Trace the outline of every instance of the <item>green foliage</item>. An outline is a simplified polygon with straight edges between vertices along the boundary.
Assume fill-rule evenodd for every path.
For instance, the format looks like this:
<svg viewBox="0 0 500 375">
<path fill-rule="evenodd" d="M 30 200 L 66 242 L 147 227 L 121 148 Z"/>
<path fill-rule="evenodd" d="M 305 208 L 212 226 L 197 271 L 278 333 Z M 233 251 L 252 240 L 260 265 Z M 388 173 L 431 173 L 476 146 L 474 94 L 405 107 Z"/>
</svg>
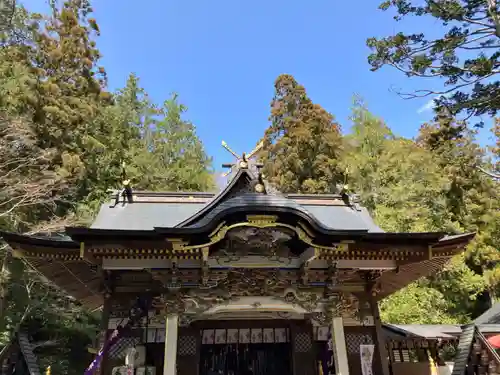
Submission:
<svg viewBox="0 0 500 375">
<path fill-rule="evenodd" d="M 389 298 L 382 301 L 380 305 L 381 313 L 381 319 L 385 322 L 404 324 L 457 324 L 457 318 L 448 313 L 449 308 L 449 304 L 444 295 L 434 288 L 412 284 L 407 287 L 397 292 Z"/>
<path fill-rule="evenodd" d="M 455 230 L 445 209 L 445 201 L 441 193 L 447 181 L 441 174 L 432 154 L 421 148 L 411 140 L 395 137 L 383 122 L 372 115 L 361 103 L 356 103 L 352 114 L 353 130 L 345 139 L 347 149 L 342 163 L 349 169 L 349 182 L 353 191 L 357 192 L 378 223 L 387 231 L 400 232 L 420 232 L 444 230 L 451 231 Z"/>
<path fill-rule="evenodd" d="M 343 174 L 339 164 L 339 158 L 342 148 L 342 142 L 339 125 L 335 122 L 333 116 L 320 106 L 313 103 L 306 93 L 304 87 L 297 83 L 291 75 L 280 75 L 275 82 L 275 94 L 271 104 L 270 127 L 266 130 L 264 138 L 264 150 L 260 156 L 265 165 L 264 172 L 268 181 L 277 187 L 281 192 L 308 193 L 330 193 L 336 191 L 336 184 L 343 183 Z"/>
<path fill-rule="evenodd" d="M 450 233 L 479 231 L 479 235 L 468 248 L 465 256 L 457 258 L 442 272 L 426 280 L 416 282 L 409 287 L 390 297 L 382 304 L 384 316 L 392 322 L 410 322 L 412 313 L 404 313 L 405 307 L 412 306 L 413 299 L 421 299 L 423 304 L 436 298 L 435 315 L 445 322 L 463 322 L 484 310 L 477 299 L 486 292 L 496 290 L 499 281 L 495 280 L 498 252 L 495 247 L 498 242 L 498 186 L 476 168 L 485 164 L 485 153 L 475 142 L 474 133 L 448 119 L 443 118 L 437 123 L 424 125 L 416 141 L 395 137 L 381 120 L 373 116 L 361 103 L 357 102 L 352 110 L 353 132 L 345 137 L 346 151 L 343 163 L 350 169 L 349 181 L 355 191 L 359 193 L 362 201 L 370 210 L 378 224 L 387 231 L 402 232 L 444 231 Z M 426 321 L 425 313 L 421 318 L 415 318 L 414 323 Z"/>
<path fill-rule="evenodd" d="M 351 118 L 353 125 L 350 133 L 339 139 L 337 130 L 332 142 L 324 146 L 324 141 L 316 132 L 318 123 L 331 130 L 322 119 L 308 122 L 313 116 L 302 117 L 302 112 L 296 109 L 311 103 L 305 95 L 305 90 L 288 75 L 277 80 L 275 99 L 271 117 L 273 121 L 265 136 L 265 169 L 270 175 L 270 180 L 282 191 L 326 192 L 344 181 L 341 171 L 348 171 L 349 189 L 359 194 L 361 201 L 369 210 L 380 227 L 389 232 L 418 232 L 439 231 L 455 233 L 478 231 L 479 235 L 463 256 L 456 257 L 442 272 L 427 279 L 420 280 L 384 300 L 382 304 L 382 316 L 386 321 L 396 323 L 464 323 L 486 308 L 482 304 L 486 294 L 495 292 L 499 285 L 496 278 L 498 252 L 494 246 L 498 243 L 498 186 L 477 168 L 487 165 L 486 155 L 476 142 L 473 133 L 460 123 L 441 118 L 439 122 L 424 125 L 417 140 L 411 140 L 395 136 L 383 121 L 370 113 L 360 100 L 355 101 Z M 337 173 L 317 174 L 307 161 L 315 159 L 317 154 L 323 160 L 330 160 L 325 165 L 332 166 Z M 318 180 L 320 188 L 308 190 L 303 188 L 303 176 L 312 176 L 313 181 Z M 316 105 L 317 113 L 327 113 Z"/>
<path fill-rule="evenodd" d="M 3 230 L 33 233 L 58 232 L 66 225 L 89 223 L 110 190 L 122 187 L 122 164 L 133 189 L 158 190 L 210 190 L 214 187 L 211 164 L 196 133 L 194 125 L 185 119 L 186 109 L 174 94 L 160 108 L 152 103 L 134 75 L 130 76 L 125 87 L 114 94 L 106 92 L 106 71 L 99 63 L 100 55 L 94 39 L 100 32 L 96 21 L 90 17 L 92 10 L 87 0 L 68 0 L 59 7 L 54 4 L 51 15 L 34 14 L 21 7 L 17 8 L 9 28 L 0 30 L 0 226 Z M 2 269 L 0 276 L 0 347 L 7 348 L 21 329 L 39 344 L 36 349 L 42 368 L 51 365 L 54 374 L 81 374 L 90 360 L 86 347 L 95 341 L 99 319 L 55 287 L 35 270 L 27 260 L 13 259 L 5 246 L 1 248 Z"/>
<path fill-rule="evenodd" d="M 184 105 L 179 103 L 177 95 L 173 94 L 156 113 L 156 119 L 145 129 L 136 155 L 129 166 L 132 176 L 137 176 L 136 186 L 143 190 L 184 191 L 210 191 L 214 189 L 213 174 L 210 169 L 212 161 L 206 154 L 202 144 L 196 134 L 194 125 L 182 118 L 187 109 Z"/>
<path fill-rule="evenodd" d="M 423 32 L 409 33 L 399 32 L 389 37 L 368 39 L 367 44 L 373 51 L 368 60 L 374 71 L 384 66 L 391 66 L 411 77 L 431 78 L 436 77 L 444 79 L 445 88 L 439 91 L 427 90 L 420 90 L 412 94 L 403 94 L 407 97 L 434 97 L 439 111 L 445 107 L 453 116 L 464 110 L 469 116 L 487 114 L 495 116 L 500 108 L 500 84 L 497 77 L 500 70 L 499 60 L 500 36 L 500 9 L 497 2 L 468 0 L 428 0 L 421 2 L 409 0 L 387 0 L 380 5 L 381 10 L 393 9 L 396 13 L 394 20 L 399 21 L 409 16 L 428 17 L 442 25 L 442 35 L 438 37 L 431 37 Z"/>
</svg>

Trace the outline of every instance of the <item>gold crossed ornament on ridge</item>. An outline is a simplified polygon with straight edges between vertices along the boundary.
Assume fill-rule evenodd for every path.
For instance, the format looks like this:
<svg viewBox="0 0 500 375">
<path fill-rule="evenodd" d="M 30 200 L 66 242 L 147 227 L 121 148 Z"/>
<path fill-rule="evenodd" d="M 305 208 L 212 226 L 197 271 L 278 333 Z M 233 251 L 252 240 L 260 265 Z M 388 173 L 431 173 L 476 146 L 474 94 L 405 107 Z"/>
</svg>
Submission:
<svg viewBox="0 0 500 375">
<path fill-rule="evenodd" d="M 237 159 L 237 164 L 224 164 L 221 166 L 224 168 L 230 168 L 230 170 L 222 175 L 225 177 L 230 174 L 233 167 L 237 165 L 237 168 L 247 169 L 249 165 L 249 160 L 255 156 L 262 149 L 264 145 L 262 141 L 248 154 L 244 153 L 240 156 L 230 148 L 226 142 L 222 140 L 222 146 Z M 259 165 L 256 166 L 259 167 Z"/>
</svg>

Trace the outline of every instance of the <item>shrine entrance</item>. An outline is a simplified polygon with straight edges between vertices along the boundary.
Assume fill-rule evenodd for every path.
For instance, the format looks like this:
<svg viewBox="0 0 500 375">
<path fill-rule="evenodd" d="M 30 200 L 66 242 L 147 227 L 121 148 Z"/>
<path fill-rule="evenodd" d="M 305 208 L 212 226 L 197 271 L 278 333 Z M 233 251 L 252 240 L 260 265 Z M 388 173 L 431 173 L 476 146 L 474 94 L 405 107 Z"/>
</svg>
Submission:
<svg viewBox="0 0 500 375">
<path fill-rule="evenodd" d="M 216 328 L 212 328 L 214 323 L 204 322 L 206 326 L 202 331 L 200 354 L 199 375 L 213 375 L 217 374 L 228 375 L 271 375 L 292 372 L 292 348 L 290 342 L 290 329 L 286 327 L 291 322 L 281 321 L 250 321 L 244 320 L 234 321 L 220 321 L 216 322 Z"/>
<path fill-rule="evenodd" d="M 201 349 L 201 353 L 199 375 L 213 375 L 217 374 L 230 375 L 265 375 L 286 374 L 291 373 L 291 347 L 290 343 L 251 343 L 247 344 L 223 344 L 203 345 Z"/>
</svg>

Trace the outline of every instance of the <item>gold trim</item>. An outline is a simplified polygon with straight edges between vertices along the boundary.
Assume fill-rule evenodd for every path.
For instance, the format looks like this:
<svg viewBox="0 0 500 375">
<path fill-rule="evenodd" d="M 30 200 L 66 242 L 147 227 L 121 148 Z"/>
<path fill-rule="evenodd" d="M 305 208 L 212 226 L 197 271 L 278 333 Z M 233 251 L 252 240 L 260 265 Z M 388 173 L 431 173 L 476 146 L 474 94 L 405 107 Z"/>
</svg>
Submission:
<svg viewBox="0 0 500 375">
<path fill-rule="evenodd" d="M 298 224 L 306 233 L 310 238 L 314 238 L 315 236 L 315 235 L 309 228 L 305 223 L 300 221 Z"/>
<path fill-rule="evenodd" d="M 203 261 L 208 261 L 209 251 L 209 247 L 204 247 L 201 249 L 202 257 Z"/>
<path fill-rule="evenodd" d="M 262 226 L 265 227 L 276 222 L 278 218 L 276 215 L 247 215 L 246 217 L 249 224 L 258 227 Z"/>
<path fill-rule="evenodd" d="M 180 239 L 168 239 L 172 246 L 172 249 L 174 252 L 183 251 L 187 248 L 185 246 L 189 243 Z"/>
<path fill-rule="evenodd" d="M 217 225 L 217 226 L 209 235 L 210 238 L 214 236 L 225 224 L 225 223 L 223 220 L 222 222 Z"/>
<path fill-rule="evenodd" d="M 237 223 L 230 225 L 221 226 L 219 230 L 210 237 L 210 241 L 206 243 L 197 245 L 190 245 L 182 246 L 182 250 L 197 249 L 210 246 L 223 240 L 228 232 L 233 229 L 243 227 L 270 228 L 287 228 L 293 230 L 297 235 L 300 240 L 311 247 L 323 250 L 328 250 L 332 252 L 344 252 L 349 250 L 349 244 L 343 242 L 336 244 L 332 244 L 332 246 L 326 246 L 315 244 L 310 236 L 303 229 L 285 223 L 275 222 L 273 215 L 247 215 L 247 219 L 253 220 L 251 221 Z"/>
</svg>

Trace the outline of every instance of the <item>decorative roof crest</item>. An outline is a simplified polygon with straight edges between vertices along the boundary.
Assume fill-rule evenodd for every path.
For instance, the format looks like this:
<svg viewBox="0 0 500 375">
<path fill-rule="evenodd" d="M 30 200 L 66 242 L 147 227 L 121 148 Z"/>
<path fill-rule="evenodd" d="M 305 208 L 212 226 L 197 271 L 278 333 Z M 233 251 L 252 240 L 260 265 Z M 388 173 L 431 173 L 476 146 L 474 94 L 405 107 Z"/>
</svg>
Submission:
<svg viewBox="0 0 500 375">
<path fill-rule="evenodd" d="M 262 141 L 249 153 L 247 155 L 244 151 L 241 156 L 240 156 L 230 148 L 226 142 L 222 140 L 222 147 L 230 153 L 237 159 L 237 163 L 227 163 L 222 165 L 223 168 L 230 168 L 230 170 L 224 174 L 224 178 L 226 176 L 236 167 L 236 169 L 251 169 L 251 167 L 255 167 L 259 169 L 264 166 L 260 163 L 252 162 L 251 159 L 256 156 L 258 152 L 262 149 L 264 145 Z"/>
</svg>

